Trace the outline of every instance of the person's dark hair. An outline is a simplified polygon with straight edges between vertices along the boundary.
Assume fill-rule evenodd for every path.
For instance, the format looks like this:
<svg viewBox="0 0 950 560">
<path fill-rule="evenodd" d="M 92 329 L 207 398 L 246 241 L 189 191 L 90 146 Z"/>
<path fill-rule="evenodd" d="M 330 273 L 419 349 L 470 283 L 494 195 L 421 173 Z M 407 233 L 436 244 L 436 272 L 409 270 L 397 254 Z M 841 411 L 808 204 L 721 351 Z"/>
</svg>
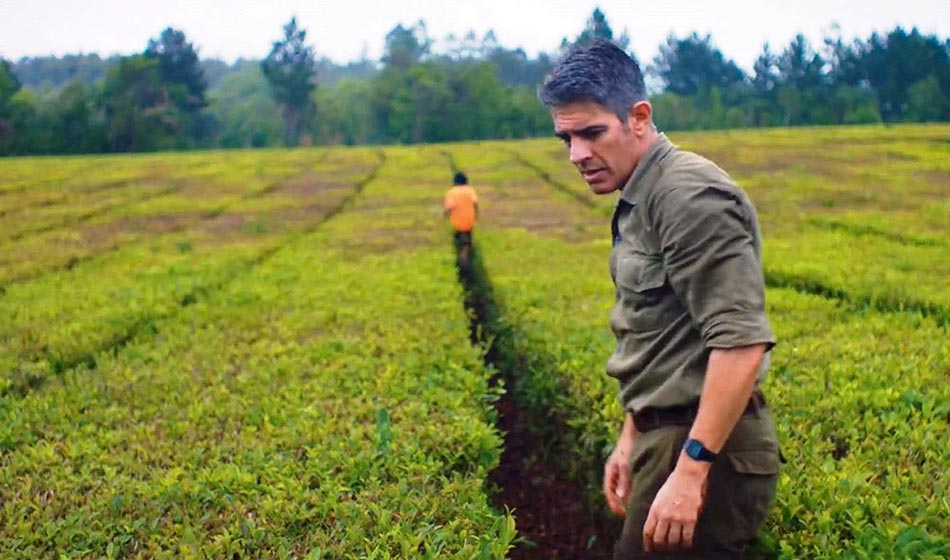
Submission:
<svg viewBox="0 0 950 560">
<path fill-rule="evenodd" d="M 468 180 L 466 176 L 463 172 L 456 172 L 453 178 L 453 185 L 463 185 L 467 184 Z"/>
<path fill-rule="evenodd" d="M 573 48 L 552 70 L 539 89 L 538 98 L 547 108 L 555 108 L 578 102 L 594 102 L 614 112 L 622 121 L 626 119 L 632 106 L 646 97 L 643 75 L 636 61 L 614 44 L 605 40 L 599 39 L 590 44 Z"/>
</svg>

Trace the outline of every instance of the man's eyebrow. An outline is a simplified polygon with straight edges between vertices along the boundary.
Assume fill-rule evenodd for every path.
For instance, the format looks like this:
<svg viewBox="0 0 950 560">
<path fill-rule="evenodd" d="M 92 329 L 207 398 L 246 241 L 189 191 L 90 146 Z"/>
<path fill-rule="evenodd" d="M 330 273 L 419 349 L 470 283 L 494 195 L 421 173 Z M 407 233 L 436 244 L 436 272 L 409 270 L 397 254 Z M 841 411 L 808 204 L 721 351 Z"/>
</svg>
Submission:
<svg viewBox="0 0 950 560">
<path fill-rule="evenodd" d="M 602 132 L 608 128 L 608 125 L 597 124 L 595 125 L 590 125 L 580 129 L 573 130 L 569 129 L 555 132 L 555 136 L 561 139 L 567 139 L 572 136 L 590 136 Z"/>
</svg>

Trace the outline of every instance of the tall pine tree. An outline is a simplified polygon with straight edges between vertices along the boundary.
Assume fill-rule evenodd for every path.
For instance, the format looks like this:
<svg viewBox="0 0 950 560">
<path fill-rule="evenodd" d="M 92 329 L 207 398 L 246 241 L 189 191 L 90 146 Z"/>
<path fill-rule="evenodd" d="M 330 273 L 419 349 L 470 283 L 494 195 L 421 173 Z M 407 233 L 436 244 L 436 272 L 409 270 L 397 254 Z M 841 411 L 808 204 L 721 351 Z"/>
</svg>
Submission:
<svg viewBox="0 0 950 560">
<path fill-rule="evenodd" d="M 274 42 L 270 53 L 262 63 L 262 70 L 269 84 L 273 98 L 282 106 L 282 112 L 285 128 L 285 145 L 299 145 L 305 133 L 309 133 L 316 110 L 312 95 L 316 88 L 316 62 L 313 47 L 305 45 L 306 31 L 298 28 L 295 16 L 284 27 L 284 36 L 281 40 Z"/>
</svg>

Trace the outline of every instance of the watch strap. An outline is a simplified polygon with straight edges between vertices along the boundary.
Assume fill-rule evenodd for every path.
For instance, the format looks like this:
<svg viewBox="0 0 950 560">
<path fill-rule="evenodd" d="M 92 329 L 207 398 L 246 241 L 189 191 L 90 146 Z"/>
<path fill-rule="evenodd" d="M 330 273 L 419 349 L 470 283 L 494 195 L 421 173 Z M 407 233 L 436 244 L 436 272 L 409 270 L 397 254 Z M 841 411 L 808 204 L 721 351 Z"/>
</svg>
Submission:
<svg viewBox="0 0 950 560">
<path fill-rule="evenodd" d="M 719 455 L 705 447 L 703 443 L 696 439 L 689 438 L 684 444 L 683 448 L 687 455 L 694 460 L 708 462 L 714 462 Z"/>
</svg>

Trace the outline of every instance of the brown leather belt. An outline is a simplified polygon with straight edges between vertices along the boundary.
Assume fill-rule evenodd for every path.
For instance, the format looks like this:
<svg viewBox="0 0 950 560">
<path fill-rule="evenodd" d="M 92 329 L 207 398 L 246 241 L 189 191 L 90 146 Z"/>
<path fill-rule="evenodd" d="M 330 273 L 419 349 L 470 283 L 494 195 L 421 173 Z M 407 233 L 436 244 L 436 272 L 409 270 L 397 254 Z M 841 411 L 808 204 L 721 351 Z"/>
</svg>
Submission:
<svg viewBox="0 0 950 560">
<path fill-rule="evenodd" d="M 647 408 L 633 414 L 633 422 L 638 432 L 642 433 L 666 426 L 691 426 L 697 416 L 699 405 L 697 404 L 664 408 Z M 764 395 L 756 388 L 752 394 L 742 415 L 752 414 L 766 406 Z"/>
</svg>

